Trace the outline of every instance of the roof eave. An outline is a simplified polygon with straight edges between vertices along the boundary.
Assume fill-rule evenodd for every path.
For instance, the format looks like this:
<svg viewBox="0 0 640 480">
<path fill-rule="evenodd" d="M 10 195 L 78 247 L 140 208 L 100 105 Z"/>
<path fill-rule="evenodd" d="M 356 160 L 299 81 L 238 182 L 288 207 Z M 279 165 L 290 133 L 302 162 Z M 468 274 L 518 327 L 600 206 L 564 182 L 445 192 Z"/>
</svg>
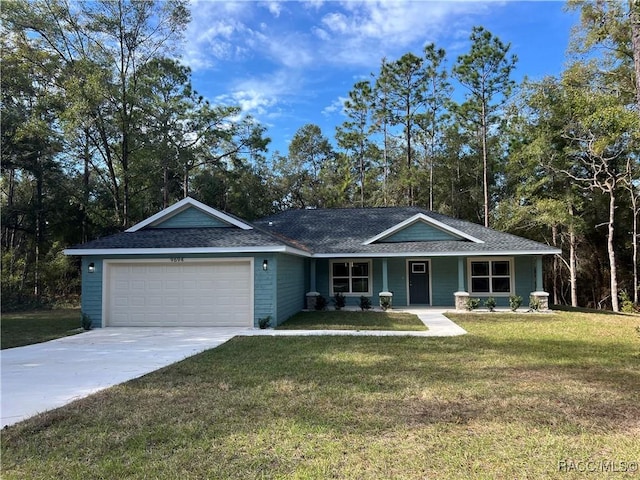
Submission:
<svg viewBox="0 0 640 480">
<path fill-rule="evenodd" d="M 78 248 L 64 249 L 63 254 L 71 256 L 100 256 L 123 255 L 173 255 L 178 256 L 192 254 L 227 254 L 250 253 L 285 253 L 298 256 L 311 257 L 310 253 L 306 251 L 283 245 L 274 245 L 272 246 L 221 247 L 201 247 L 179 248 L 104 248 L 86 249 Z"/>
<path fill-rule="evenodd" d="M 519 256 L 542 255 L 552 255 L 561 254 L 563 251 L 556 249 L 542 251 L 534 250 L 505 250 L 483 251 L 462 251 L 440 252 L 419 251 L 413 252 L 346 252 L 324 253 L 314 253 L 311 258 L 386 258 L 409 257 L 458 257 L 462 256 L 467 257 L 494 256 Z"/>
<path fill-rule="evenodd" d="M 363 242 L 362 245 L 369 245 L 382 239 L 386 238 L 419 221 L 424 222 L 438 229 L 453 235 L 459 238 L 468 240 L 474 243 L 484 244 L 485 242 L 477 238 L 462 231 L 430 217 L 428 215 L 421 213 L 417 213 L 411 217 L 368 239 Z"/>
</svg>

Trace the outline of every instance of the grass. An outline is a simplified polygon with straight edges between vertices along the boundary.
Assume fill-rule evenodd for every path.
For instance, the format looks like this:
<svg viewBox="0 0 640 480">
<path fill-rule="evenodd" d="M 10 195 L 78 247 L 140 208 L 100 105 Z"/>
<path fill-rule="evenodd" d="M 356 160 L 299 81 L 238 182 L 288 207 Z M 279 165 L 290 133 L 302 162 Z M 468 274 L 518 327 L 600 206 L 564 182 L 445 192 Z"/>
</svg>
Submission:
<svg viewBox="0 0 640 480">
<path fill-rule="evenodd" d="M 153 373 L 9 427 L 2 432 L 3 479 L 217 478 L 366 479 L 392 478 L 473 479 L 581 478 L 592 466 L 608 478 L 631 478 L 638 473 L 629 471 L 640 458 L 640 340 L 634 329 L 640 318 L 563 312 L 552 315 L 452 315 L 470 334 L 451 338 L 387 337 L 237 337 L 226 344 Z"/>
<path fill-rule="evenodd" d="M 80 309 L 76 308 L 69 309 L 42 310 L 13 313 L 3 313 L 0 325 L 1 333 L 1 348 L 3 349 L 43 342 L 75 334 L 81 332 Z"/>
<path fill-rule="evenodd" d="M 315 311 L 311 312 L 300 312 L 276 328 L 281 329 L 297 329 L 314 330 L 323 329 L 346 330 L 394 330 L 401 331 L 428 330 L 416 315 L 412 314 L 396 312 L 372 312 L 350 311 Z"/>
</svg>

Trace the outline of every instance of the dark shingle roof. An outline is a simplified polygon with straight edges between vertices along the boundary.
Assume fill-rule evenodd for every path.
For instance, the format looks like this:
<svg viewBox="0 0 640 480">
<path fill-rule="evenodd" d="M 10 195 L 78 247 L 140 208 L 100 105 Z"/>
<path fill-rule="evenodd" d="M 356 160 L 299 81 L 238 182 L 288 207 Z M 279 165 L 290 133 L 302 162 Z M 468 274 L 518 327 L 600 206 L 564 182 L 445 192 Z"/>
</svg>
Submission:
<svg viewBox="0 0 640 480">
<path fill-rule="evenodd" d="M 290 210 L 253 222 L 267 231 L 277 231 L 287 237 L 301 242 L 308 246 L 311 251 L 317 254 L 416 253 L 446 253 L 450 252 L 489 253 L 498 251 L 554 253 L 556 249 L 535 241 L 487 228 L 480 225 L 450 217 L 416 207 L 389 207 L 385 208 L 370 208 Z M 381 241 L 366 245 L 362 245 L 365 241 L 398 224 L 416 215 L 422 214 L 450 227 L 463 232 L 485 243 L 478 243 L 468 240 L 459 240 L 385 243 Z"/>
<path fill-rule="evenodd" d="M 124 232 L 91 241 L 73 248 L 92 249 L 116 249 L 183 248 L 220 248 L 274 246 L 283 245 L 283 241 L 258 229 L 246 230 L 231 227 L 227 228 L 212 228 L 155 228 L 145 229 L 134 232 Z"/>
<path fill-rule="evenodd" d="M 546 254 L 557 253 L 557 249 L 531 240 L 497 231 L 472 223 L 414 207 L 388 207 L 388 208 L 288 210 L 253 222 L 254 229 L 244 230 L 235 227 L 221 228 L 145 228 L 132 232 L 125 232 L 98 239 L 74 247 L 69 251 L 80 250 L 165 249 L 241 249 L 248 251 L 282 247 L 287 247 L 317 255 L 396 255 L 417 253 L 439 255 L 453 254 L 532 253 Z M 362 245 L 366 241 L 416 215 L 421 214 L 482 241 L 478 243 L 467 239 L 453 240 L 402 242 L 386 242 L 382 240 L 366 245 Z"/>
</svg>

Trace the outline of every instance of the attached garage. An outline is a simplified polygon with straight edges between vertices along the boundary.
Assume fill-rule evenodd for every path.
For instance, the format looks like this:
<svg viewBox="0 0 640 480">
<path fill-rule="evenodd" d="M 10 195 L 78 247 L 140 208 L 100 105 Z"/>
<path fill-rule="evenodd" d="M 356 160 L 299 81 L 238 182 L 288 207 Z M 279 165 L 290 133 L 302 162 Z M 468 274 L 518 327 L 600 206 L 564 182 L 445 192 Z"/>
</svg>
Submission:
<svg viewBox="0 0 640 480">
<path fill-rule="evenodd" d="M 166 258 L 154 260 L 113 260 L 104 262 L 104 279 L 103 314 L 104 326 L 196 326 L 253 326 L 253 258 L 207 260 L 183 258 Z"/>
</svg>

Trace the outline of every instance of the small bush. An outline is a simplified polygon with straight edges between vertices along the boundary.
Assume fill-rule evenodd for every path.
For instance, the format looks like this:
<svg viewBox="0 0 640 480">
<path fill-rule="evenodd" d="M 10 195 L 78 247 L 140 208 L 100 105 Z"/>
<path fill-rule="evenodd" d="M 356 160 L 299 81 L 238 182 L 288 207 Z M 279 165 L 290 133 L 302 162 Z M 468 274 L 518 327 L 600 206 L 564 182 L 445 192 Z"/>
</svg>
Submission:
<svg viewBox="0 0 640 480">
<path fill-rule="evenodd" d="M 371 302 L 369 298 L 365 296 L 361 296 L 360 299 L 360 307 L 362 311 L 368 310 L 371 309 Z"/>
<path fill-rule="evenodd" d="M 258 321 L 259 327 L 261 329 L 265 329 L 269 327 L 271 323 L 272 318 L 271 316 L 267 316 L 267 317 L 260 318 Z"/>
<path fill-rule="evenodd" d="M 337 293 L 336 293 L 333 300 L 335 307 L 336 310 L 340 310 L 345 307 L 346 303 L 346 299 L 344 295 L 340 292 L 339 292 Z"/>
<path fill-rule="evenodd" d="M 471 298 L 471 297 L 466 300 L 465 304 L 466 310 L 471 311 L 477 309 L 480 305 L 480 299 L 478 298 Z"/>
<path fill-rule="evenodd" d="M 529 308 L 531 312 L 532 311 L 536 312 L 540 310 L 541 306 L 540 299 L 536 297 L 532 296 L 530 298 Z"/>
<path fill-rule="evenodd" d="M 509 305 L 511 310 L 515 312 L 522 305 L 522 301 L 523 301 L 522 297 L 517 295 L 511 295 L 509 298 Z"/>
<path fill-rule="evenodd" d="M 81 314 L 81 326 L 84 330 L 88 331 L 92 329 L 92 321 L 91 317 L 87 314 L 83 312 Z"/>
<path fill-rule="evenodd" d="M 627 292 L 623 290 L 620 294 L 619 296 L 621 301 L 621 312 L 626 313 L 634 313 L 636 312 L 636 308 Z"/>
<path fill-rule="evenodd" d="M 496 303 L 495 299 L 492 297 L 488 297 L 484 303 L 485 307 L 491 312 L 493 312 L 495 311 Z"/>
<path fill-rule="evenodd" d="M 327 302 L 326 298 L 321 295 L 320 295 L 316 297 L 315 310 L 320 311 L 326 310 L 327 306 Z"/>
</svg>

